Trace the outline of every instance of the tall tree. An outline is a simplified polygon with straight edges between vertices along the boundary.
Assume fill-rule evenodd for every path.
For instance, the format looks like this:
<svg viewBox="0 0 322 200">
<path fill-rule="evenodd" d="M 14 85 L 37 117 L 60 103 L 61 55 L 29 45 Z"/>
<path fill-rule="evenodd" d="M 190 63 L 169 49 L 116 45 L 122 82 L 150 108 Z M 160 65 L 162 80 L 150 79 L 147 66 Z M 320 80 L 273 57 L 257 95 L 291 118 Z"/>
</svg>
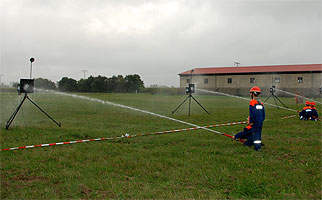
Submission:
<svg viewBox="0 0 322 200">
<path fill-rule="evenodd" d="M 35 84 L 35 88 L 41 88 L 45 89 L 54 90 L 56 89 L 56 87 L 55 83 L 47 79 L 40 78 L 36 78 L 38 79 L 35 79 L 34 84 Z"/>
<path fill-rule="evenodd" d="M 91 83 L 91 92 L 105 92 L 106 90 L 106 82 L 107 78 L 103 76 L 98 75 L 100 76 L 97 77 L 93 79 L 95 80 Z"/>
<path fill-rule="evenodd" d="M 125 78 L 125 88 L 126 92 L 134 92 L 139 91 L 144 88 L 144 82 L 142 81 L 140 76 L 136 74 L 132 75 L 127 75 Z"/>
<path fill-rule="evenodd" d="M 58 82 L 58 87 L 60 91 L 71 92 L 77 91 L 77 81 L 71 78 L 64 77 L 59 81 Z"/>
<path fill-rule="evenodd" d="M 81 80 L 77 82 L 77 90 L 80 92 L 91 92 L 91 85 L 95 78 L 92 76 L 91 76 L 87 79 L 81 79 Z"/>
</svg>

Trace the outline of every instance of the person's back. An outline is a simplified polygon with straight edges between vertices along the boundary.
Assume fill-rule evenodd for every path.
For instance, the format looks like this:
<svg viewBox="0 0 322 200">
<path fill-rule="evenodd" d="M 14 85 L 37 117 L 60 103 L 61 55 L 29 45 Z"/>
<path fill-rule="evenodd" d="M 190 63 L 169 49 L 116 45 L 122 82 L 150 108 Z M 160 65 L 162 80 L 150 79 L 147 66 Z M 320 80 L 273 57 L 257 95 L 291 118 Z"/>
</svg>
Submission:
<svg viewBox="0 0 322 200">
<path fill-rule="evenodd" d="M 255 98 L 250 101 L 249 112 L 250 110 L 250 123 L 254 124 L 255 125 L 262 126 L 265 118 L 265 112 L 263 104 L 259 102 L 260 101 L 256 98 Z"/>
<path fill-rule="evenodd" d="M 312 113 L 311 120 L 315 121 L 319 120 L 318 117 L 318 113 L 315 107 L 316 103 L 312 101 L 311 104 L 311 106 L 310 106 L 312 110 Z"/>
<path fill-rule="evenodd" d="M 299 114 L 300 118 L 300 120 L 310 120 L 312 116 L 313 110 L 312 112 L 311 103 L 312 102 L 306 101 L 306 105 L 305 106 Z"/>
</svg>

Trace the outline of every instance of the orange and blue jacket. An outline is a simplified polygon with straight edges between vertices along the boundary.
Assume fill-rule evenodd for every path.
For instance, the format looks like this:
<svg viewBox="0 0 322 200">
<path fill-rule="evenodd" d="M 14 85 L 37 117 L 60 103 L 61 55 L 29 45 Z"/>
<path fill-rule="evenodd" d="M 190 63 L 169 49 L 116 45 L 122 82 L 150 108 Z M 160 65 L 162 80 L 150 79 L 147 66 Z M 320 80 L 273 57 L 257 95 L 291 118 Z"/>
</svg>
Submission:
<svg viewBox="0 0 322 200">
<path fill-rule="evenodd" d="M 312 116 L 314 119 L 318 119 L 318 115 L 317 110 L 314 106 L 311 106 L 312 112 Z"/>
<path fill-rule="evenodd" d="M 310 106 L 306 106 L 302 108 L 304 109 L 303 110 L 311 109 L 315 109 Z"/>
<path fill-rule="evenodd" d="M 309 106 L 305 106 L 305 108 L 304 106 L 302 110 L 299 114 L 299 116 L 303 116 L 305 118 L 303 119 L 308 119 L 312 117 L 313 110 L 314 111 L 316 111 Z"/>
<path fill-rule="evenodd" d="M 249 123 L 253 124 L 255 126 L 262 126 L 265 119 L 265 110 L 263 104 L 264 103 L 259 103 L 256 99 L 252 99 L 250 102 L 249 107 L 249 117 L 250 115 Z"/>
</svg>

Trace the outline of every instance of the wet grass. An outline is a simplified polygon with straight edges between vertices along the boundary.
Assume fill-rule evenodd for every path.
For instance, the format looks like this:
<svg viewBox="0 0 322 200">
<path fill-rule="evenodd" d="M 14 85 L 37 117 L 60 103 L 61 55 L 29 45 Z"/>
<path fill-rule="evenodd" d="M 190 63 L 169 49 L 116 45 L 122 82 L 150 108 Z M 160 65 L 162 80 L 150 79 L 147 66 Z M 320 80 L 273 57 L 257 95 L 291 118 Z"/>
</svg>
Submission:
<svg viewBox="0 0 322 200">
<path fill-rule="evenodd" d="M 266 106 L 267 119 L 263 129 L 263 141 L 265 145 L 260 153 L 218 134 L 201 130 L 93 142 L 1 152 L 1 199 L 67 199 L 74 198 L 91 199 L 95 198 L 102 199 L 118 198 L 123 199 L 189 199 L 193 198 L 212 199 L 247 199 L 251 198 L 270 199 L 321 199 L 321 122 L 301 121 L 296 118 L 280 119 L 284 116 L 297 114 L 286 110 Z M 114 137 L 129 133 L 130 135 L 182 128 L 187 128 L 187 125 L 138 112 L 70 97 L 50 94 L 30 94 L 33 100 L 54 118 L 62 123 L 62 128 L 58 127 L 30 103 L 26 102 L 8 131 L 4 128 L 6 122 L 19 102 L 19 97 L 14 93 L 1 93 L 1 149 L 12 147 L 106 137 Z M 188 107 L 187 103 L 173 115 L 171 113 L 186 96 L 170 95 L 127 94 L 80 94 L 82 95 L 127 105 L 200 125 L 206 125 L 240 121 L 244 121 L 248 115 L 248 102 L 228 97 L 195 95 L 197 99 L 212 115 L 206 114 L 197 104 L 192 103 L 191 117 L 187 117 Z M 228 133 L 241 131 L 244 125 L 236 125 L 213 128 L 218 131 Z M 302 105 L 295 105 L 292 98 L 281 98 L 284 104 L 299 111 Z M 322 111 L 319 105 L 317 110 Z"/>
</svg>

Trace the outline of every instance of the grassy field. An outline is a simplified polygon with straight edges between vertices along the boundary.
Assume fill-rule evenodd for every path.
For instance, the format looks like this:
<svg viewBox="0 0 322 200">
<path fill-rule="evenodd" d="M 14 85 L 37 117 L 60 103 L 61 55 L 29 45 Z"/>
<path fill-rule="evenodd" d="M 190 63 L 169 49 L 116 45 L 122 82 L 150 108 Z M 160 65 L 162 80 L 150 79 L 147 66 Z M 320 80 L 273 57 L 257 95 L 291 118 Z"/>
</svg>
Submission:
<svg viewBox="0 0 322 200">
<path fill-rule="evenodd" d="M 192 131 L 83 143 L 1 152 L 1 199 L 107 199 L 111 198 L 128 199 L 190 199 L 194 198 L 211 199 L 247 199 L 251 198 L 262 199 L 322 199 L 321 186 L 321 122 L 301 121 L 297 117 L 281 120 L 282 117 L 298 113 L 266 106 L 266 120 L 263 128 L 262 139 L 265 145 L 259 153 L 227 137 L 201 129 Z M 13 147 L 105 137 L 116 137 L 127 133 L 131 135 L 142 133 L 170 130 L 189 127 L 184 124 L 131 110 L 72 97 L 53 94 L 31 94 L 30 97 L 49 114 L 62 124 L 61 129 L 57 126 L 29 102 L 25 103 L 8 131 L 5 128 L 5 124 L 21 99 L 16 93 L 0 93 L 1 107 L 1 149 Z M 192 103 L 191 117 L 187 117 L 188 103 L 172 116 L 171 112 L 185 99 L 185 95 L 117 94 L 79 94 L 81 95 L 134 107 L 202 126 L 207 125 L 241 121 L 245 121 L 248 114 L 248 101 L 229 97 L 206 95 L 194 95 L 198 100 L 211 114 L 206 114 L 198 105 Z M 240 132 L 245 125 L 235 125 L 212 128 L 214 130 L 230 134 Z M 299 111 L 304 105 L 295 105 L 293 98 L 280 98 L 286 105 Z M 321 108 L 319 103 L 317 107 L 320 112 Z"/>
</svg>

